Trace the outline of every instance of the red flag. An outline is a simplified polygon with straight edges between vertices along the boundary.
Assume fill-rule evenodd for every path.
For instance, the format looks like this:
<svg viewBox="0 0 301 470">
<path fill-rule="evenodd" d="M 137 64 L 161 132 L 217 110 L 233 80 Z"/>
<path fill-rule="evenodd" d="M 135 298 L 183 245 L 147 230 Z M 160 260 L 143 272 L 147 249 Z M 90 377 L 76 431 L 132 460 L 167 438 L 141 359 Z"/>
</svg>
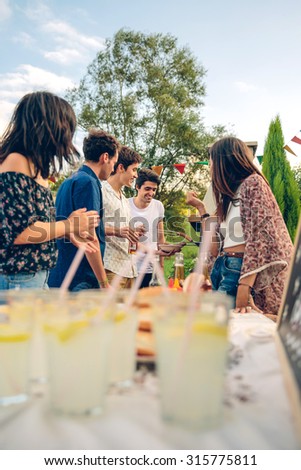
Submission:
<svg viewBox="0 0 301 470">
<path fill-rule="evenodd" d="M 301 139 L 296 136 L 292 138 L 291 141 L 297 143 L 297 144 L 301 144 Z"/>
<path fill-rule="evenodd" d="M 174 167 L 182 174 L 183 174 L 185 169 L 186 163 L 181 163 L 179 164 L 174 164 Z"/>
</svg>

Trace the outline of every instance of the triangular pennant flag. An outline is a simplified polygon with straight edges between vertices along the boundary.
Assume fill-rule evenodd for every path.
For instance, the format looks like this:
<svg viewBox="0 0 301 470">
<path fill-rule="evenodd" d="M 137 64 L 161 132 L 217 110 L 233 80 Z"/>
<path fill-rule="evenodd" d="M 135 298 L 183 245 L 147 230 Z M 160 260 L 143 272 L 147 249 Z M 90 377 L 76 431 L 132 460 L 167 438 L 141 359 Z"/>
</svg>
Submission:
<svg viewBox="0 0 301 470">
<path fill-rule="evenodd" d="M 48 179 L 50 182 L 55 183 L 56 181 L 55 177 L 53 176 L 49 176 Z"/>
<path fill-rule="evenodd" d="M 263 159 L 263 155 L 259 156 L 258 154 L 257 158 L 260 164 L 262 164 Z"/>
<path fill-rule="evenodd" d="M 295 136 L 290 140 L 293 142 L 298 143 L 296 144 L 301 144 L 301 139 L 296 136 Z"/>
<path fill-rule="evenodd" d="M 157 166 L 153 166 L 151 167 L 154 172 L 157 173 L 158 176 L 160 176 L 162 172 L 163 166 L 161 165 Z"/>
<path fill-rule="evenodd" d="M 283 148 L 292 154 L 296 156 L 297 156 L 293 151 L 288 145 L 285 145 Z"/>
<path fill-rule="evenodd" d="M 185 169 L 186 163 L 181 163 L 179 164 L 174 164 L 174 167 L 182 174 L 183 174 Z"/>
</svg>

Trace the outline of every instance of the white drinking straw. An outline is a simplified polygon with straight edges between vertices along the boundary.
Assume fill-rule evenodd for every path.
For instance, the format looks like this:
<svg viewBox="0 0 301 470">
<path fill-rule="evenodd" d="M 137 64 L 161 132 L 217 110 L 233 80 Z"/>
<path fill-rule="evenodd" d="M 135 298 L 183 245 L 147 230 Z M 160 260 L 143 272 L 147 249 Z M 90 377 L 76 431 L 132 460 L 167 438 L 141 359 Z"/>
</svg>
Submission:
<svg viewBox="0 0 301 470">
<path fill-rule="evenodd" d="M 189 310 L 190 316 L 195 311 L 197 299 L 198 295 L 200 291 L 204 269 L 206 265 L 206 261 L 208 253 L 210 250 L 210 244 L 211 246 L 213 236 L 215 232 L 216 226 L 216 222 L 210 224 L 209 230 L 205 230 L 203 233 L 202 242 L 200 246 L 199 253 L 196 265 L 195 272 L 200 276 L 195 276 L 192 280 L 191 294 L 190 299 L 189 306 Z"/>
<path fill-rule="evenodd" d="M 147 252 L 142 264 L 140 272 L 133 285 L 130 291 L 130 293 L 125 305 L 127 309 L 131 306 L 134 300 L 142 281 L 145 274 L 148 263 L 150 262 L 153 256 L 153 253 L 151 249 L 147 249 Z M 144 254 L 141 252 L 137 252 L 137 256 Z"/>
<path fill-rule="evenodd" d="M 165 280 L 163 271 L 158 261 L 157 261 L 155 256 L 153 252 L 153 266 L 156 273 L 157 274 L 162 285 L 163 291 L 166 295 L 170 295 L 167 284 Z"/>
<path fill-rule="evenodd" d="M 81 262 L 83 258 L 85 253 L 85 249 L 84 247 L 80 247 L 77 251 L 75 256 L 69 268 L 61 285 L 60 290 L 60 295 L 62 296 L 65 294 L 69 287 Z"/>
<path fill-rule="evenodd" d="M 106 295 L 105 295 L 98 314 L 102 315 L 117 295 L 118 289 L 122 278 L 126 273 L 127 266 L 125 266 L 122 270 L 120 274 L 115 274 L 111 284 L 110 285 L 110 289 L 107 289 Z"/>
<path fill-rule="evenodd" d="M 185 356 L 187 351 L 191 336 L 193 320 L 195 315 L 198 296 L 200 292 L 203 271 L 205 266 L 207 254 L 209 251 L 213 236 L 215 232 L 216 223 L 210 225 L 209 231 L 204 231 L 203 237 L 199 252 L 196 268 L 196 273 L 200 275 L 193 280 L 190 296 L 190 300 L 188 306 L 188 312 L 183 341 L 180 350 L 178 359 L 171 382 L 172 390 L 176 392 L 178 388 L 177 385 L 181 379 L 181 375 L 185 362 Z"/>
</svg>

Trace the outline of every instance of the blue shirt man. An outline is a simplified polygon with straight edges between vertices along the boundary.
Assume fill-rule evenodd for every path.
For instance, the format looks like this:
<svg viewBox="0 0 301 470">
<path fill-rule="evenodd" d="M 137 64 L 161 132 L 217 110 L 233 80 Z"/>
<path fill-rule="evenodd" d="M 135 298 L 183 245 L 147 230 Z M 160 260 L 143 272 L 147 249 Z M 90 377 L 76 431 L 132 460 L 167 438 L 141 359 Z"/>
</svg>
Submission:
<svg viewBox="0 0 301 470">
<path fill-rule="evenodd" d="M 88 210 L 96 210 L 100 216 L 100 224 L 95 230 L 95 245 L 97 251 L 90 253 L 86 253 L 69 287 L 70 291 L 76 291 L 101 287 L 107 287 L 108 283 L 103 265 L 103 259 L 105 247 L 105 236 L 103 220 L 103 210 L 101 186 L 100 179 L 105 180 L 110 176 L 118 157 L 119 144 L 116 139 L 103 131 L 97 130 L 91 130 L 89 134 L 85 139 L 83 149 L 86 163 L 76 172 L 62 183 L 56 198 L 56 220 L 64 220 L 76 209 L 84 207 Z M 72 239 L 72 243 L 66 239 L 62 239 L 58 242 L 58 260 L 56 266 L 51 270 L 48 283 L 49 287 L 60 287 L 72 262 L 77 250 L 78 240 Z"/>
</svg>

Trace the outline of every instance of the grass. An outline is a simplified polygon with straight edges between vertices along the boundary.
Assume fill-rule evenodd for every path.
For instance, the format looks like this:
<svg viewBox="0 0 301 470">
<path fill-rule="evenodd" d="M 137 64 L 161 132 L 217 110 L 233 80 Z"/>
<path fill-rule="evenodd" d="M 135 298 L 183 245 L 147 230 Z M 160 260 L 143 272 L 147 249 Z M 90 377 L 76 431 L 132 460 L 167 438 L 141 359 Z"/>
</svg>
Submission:
<svg viewBox="0 0 301 470">
<path fill-rule="evenodd" d="M 194 261 L 198 254 L 198 247 L 196 246 L 187 246 L 183 247 L 182 252 L 184 256 L 184 261 L 185 277 L 186 277 L 194 266 Z M 174 262 L 175 256 L 173 256 L 165 258 L 164 265 L 164 275 L 166 280 L 168 281 L 168 278 L 174 276 Z"/>
<path fill-rule="evenodd" d="M 194 261 L 197 257 L 198 253 L 198 247 L 194 245 L 183 246 L 182 251 L 184 258 L 185 278 L 194 267 Z M 164 275 L 167 282 L 169 277 L 173 277 L 174 273 L 174 265 L 175 255 L 170 257 L 166 257 L 164 263 Z M 181 230 L 193 238 L 193 240 L 199 240 L 199 234 L 196 233 L 188 221 L 185 221 Z M 169 234 L 167 230 L 166 234 L 166 238 L 167 242 L 174 243 L 181 241 L 184 239 L 181 237 Z"/>
</svg>

